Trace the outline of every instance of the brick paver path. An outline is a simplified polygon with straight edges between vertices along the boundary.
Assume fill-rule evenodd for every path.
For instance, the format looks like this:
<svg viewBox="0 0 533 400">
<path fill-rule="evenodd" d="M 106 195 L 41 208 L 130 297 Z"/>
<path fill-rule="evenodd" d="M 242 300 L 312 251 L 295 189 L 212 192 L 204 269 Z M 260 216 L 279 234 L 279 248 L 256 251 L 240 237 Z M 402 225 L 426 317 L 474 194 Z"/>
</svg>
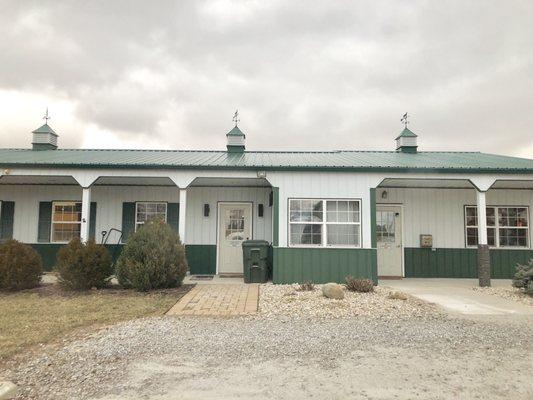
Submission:
<svg viewBox="0 0 533 400">
<path fill-rule="evenodd" d="M 256 313 L 258 308 L 259 288 L 259 284 L 198 284 L 178 301 L 167 313 L 167 315 L 191 315 L 214 316 L 232 316 Z"/>
</svg>

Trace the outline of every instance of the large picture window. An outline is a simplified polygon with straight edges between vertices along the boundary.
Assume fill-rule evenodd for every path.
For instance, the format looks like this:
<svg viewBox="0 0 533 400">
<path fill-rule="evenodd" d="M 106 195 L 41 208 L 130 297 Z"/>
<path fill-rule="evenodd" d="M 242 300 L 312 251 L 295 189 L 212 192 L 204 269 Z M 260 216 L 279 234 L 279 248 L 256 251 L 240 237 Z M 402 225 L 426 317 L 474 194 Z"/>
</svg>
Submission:
<svg viewBox="0 0 533 400">
<path fill-rule="evenodd" d="M 147 221 L 153 219 L 160 219 L 165 222 L 167 221 L 167 203 L 163 202 L 136 202 L 136 212 L 135 231 L 139 228 Z"/>
<path fill-rule="evenodd" d="M 349 247 L 361 247 L 360 200 L 302 199 L 289 199 L 289 246 L 326 246 Z"/>
<path fill-rule="evenodd" d="M 82 207 L 81 202 L 52 202 L 52 237 L 51 241 L 54 242 L 64 243 L 68 242 L 74 238 L 79 238 L 81 229 L 81 209 Z"/>
<path fill-rule="evenodd" d="M 487 224 L 487 237 L 488 245 L 492 247 L 528 247 L 529 239 L 529 211 L 527 207 L 505 206 L 490 206 L 486 208 Z M 478 230 L 477 206 L 465 206 L 465 224 L 466 246 L 477 246 L 478 242 Z"/>
</svg>

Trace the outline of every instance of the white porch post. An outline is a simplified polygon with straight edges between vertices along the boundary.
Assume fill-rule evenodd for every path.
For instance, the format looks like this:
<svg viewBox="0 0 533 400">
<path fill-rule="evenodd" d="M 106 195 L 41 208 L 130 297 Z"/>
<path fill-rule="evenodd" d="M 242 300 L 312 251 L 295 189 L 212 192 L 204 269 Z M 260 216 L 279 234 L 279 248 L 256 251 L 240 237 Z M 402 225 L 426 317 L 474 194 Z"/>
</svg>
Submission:
<svg viewBox="0 0 533 400">
<path fill-rule="evenodd" d="M 478 236 L 478 245 L 488 245 L 487 236 L 486 211 L 486 192 L 481 191 L 477 190 L 476 192 L 477 208 L 477 214 Z"/>
<path fill-rule="evenodd" d="M 476 190 L 477 215 L 478 233 L 477 269 L 478 271 L 479 287 L 486 287 L 491 285 L 490 278 L 491 273 L 490 262 L 490 255 L 487 238 L 486 209 L 486 192 L 484 191 Z"/>
<path fill-rule="evenodd" d="M 90 215 L 91 193 L 91 187 L 82 188 L 82 208 L 81 223 L 80 238 L 83 243 L 87 242 L 89 240 L 90 222 Z"/>
<path fill-rule="evenodd" d="M 179 222 L 178 231 L 182 244 L 186 244 L 186 205 L 187 189 L 179 189 Z"/>
</svg>

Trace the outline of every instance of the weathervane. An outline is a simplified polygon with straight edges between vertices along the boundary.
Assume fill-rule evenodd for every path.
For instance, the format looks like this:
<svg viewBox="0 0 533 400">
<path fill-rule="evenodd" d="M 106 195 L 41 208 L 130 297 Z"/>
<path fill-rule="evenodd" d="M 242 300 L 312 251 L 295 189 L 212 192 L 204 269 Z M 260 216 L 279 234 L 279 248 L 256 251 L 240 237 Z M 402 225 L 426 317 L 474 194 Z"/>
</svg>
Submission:
<svg viewBox="0 0 533 400">
<path fill-rule="evenodd" d="M 234 123 L 235 121 L 235 126 L 237 126 L 240 121 L 241 120 L 237 117 L 239 117 L 238 108 L 235 112 L 235 113 L 232 120 L 233 120 Z"/>
<path fill-rule="evenodd" d="M 45 124 L 47 124 L 48 120 L 52 118 L 50 116 L 49 118 L 48 108 L 47 106 L 46 111 L 46 112 L 43 118 L 45 120 Z"/>
<path fill-rule="evenodd" d="M 407 112 L 402 116 L 401 120 L 401 124 L 402 122 L 405 126 L 406 129 L 409 122 L 408 120 L 409 116 Z"/>
</svg>

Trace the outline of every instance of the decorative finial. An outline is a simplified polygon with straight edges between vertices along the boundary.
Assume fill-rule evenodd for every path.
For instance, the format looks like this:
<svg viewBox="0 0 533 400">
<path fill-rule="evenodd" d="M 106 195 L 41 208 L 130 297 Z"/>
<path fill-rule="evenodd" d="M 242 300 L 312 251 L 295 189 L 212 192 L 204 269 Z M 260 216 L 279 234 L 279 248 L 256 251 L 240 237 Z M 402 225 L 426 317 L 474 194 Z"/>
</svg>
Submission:
<svg viewBox="0 0 533 400">
<path fill-rule="evenodd" d="M 50 116 L 49 118 L 48 106 L 46 109 L 46 112 L 43 118 L 45 120 L 45 124 L 47 124 L 48 120 L 52 118 Z"/>
<path fill-rule="evenodd" d="M 409 122 L 408 120 L 409 116 L 407 112 L 402 116 L 401 121 L 401 123 L 403 123 L 406 129 Z"/>
<path fill-rule="evenodd" d="M 236 122 L 235 123 L 236 128 L 237 126 L 240 121 L 241 120 L 237 117 L 239 116 L 238 109 L 235 112 L 235 113 L 232 120 L 234 121 L 232 122 Z"/>
</svg>

